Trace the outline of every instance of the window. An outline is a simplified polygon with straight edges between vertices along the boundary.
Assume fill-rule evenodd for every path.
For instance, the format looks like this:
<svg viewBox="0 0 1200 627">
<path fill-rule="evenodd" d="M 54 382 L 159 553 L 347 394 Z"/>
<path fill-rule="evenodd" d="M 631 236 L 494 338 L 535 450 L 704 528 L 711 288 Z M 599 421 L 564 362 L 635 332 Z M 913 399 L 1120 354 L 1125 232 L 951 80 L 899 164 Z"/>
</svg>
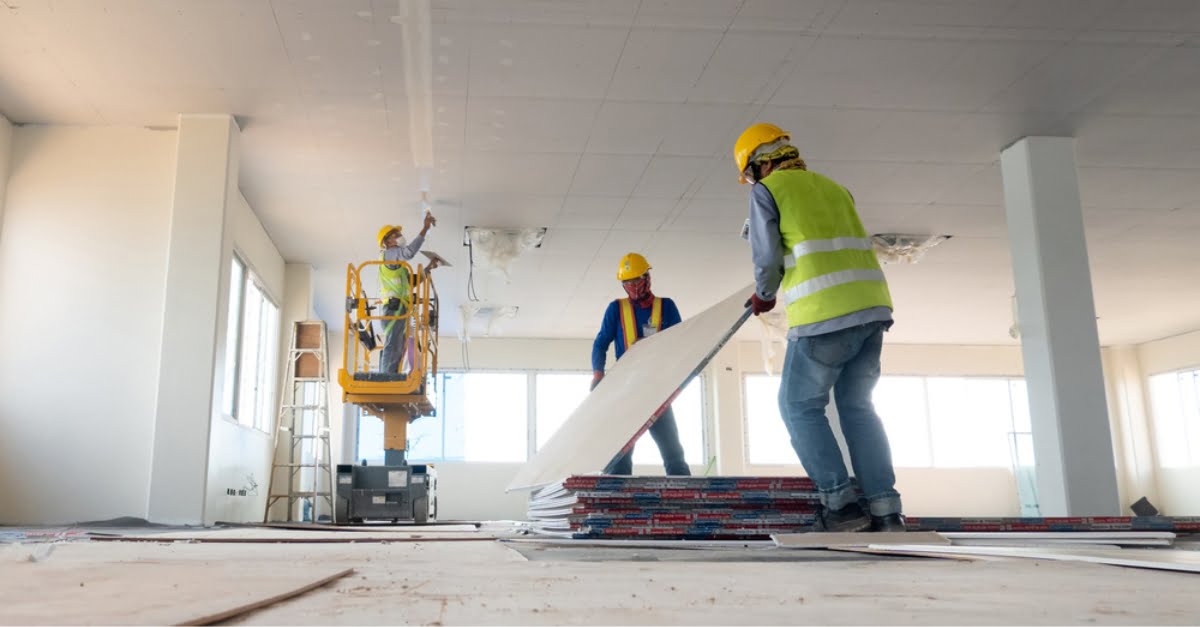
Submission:
<svg viewBox="0 0 1200 627">
<path fill-rule="evenodd" d="M 222 410 L 243 425 L 270 432 L 273 422 L 275 395 L 275 379 L 279 334 L 279 309 L 270 299 L 256 275 L 235 255 L 231 263 L 229 302 L 226 338 Z"/>
<path fill-rule="evenodd" d="M 551 438 L 589 393 L 591 373 L 564 372 L 509 373 L 497 372 L 441 372 L 437 378 L 437 415 L 416 420 L 408 428 L 408 459 L 417 462 L 452 461 L 477 462 L 523 462 Z M 686 457 L 691 464 L 705 464 L 702 381 L 694 380 L 681 393 L 673 405 Z M 383 423 L 373 416 L 362 414 L 359 419 L 357 459 L 365 459 L 370 463 L 383 463 Z M 635 448 L 634 463 L 661 466 L 660 454 L 650 438 Z"/>
<path fill-rule="evenodd" d="M 1187 370 L 1151 376 L 1150 381 L 1153 429 L 1155 434 L 1158 463 L 1164 467 L 1181 467 L 1200 466 L 1200 370 Z"/>
<path fill-rule="evenodd" d="M 889 437 L 894 465 L 898 467 L 1011 467 L 1014 463 L 1014 448 L 1019 440 L 1014 436 L 1029 433 L 1029 412 L 1024 380 L 1004 378 L 883 376 L 876 388 L 873 400 Z M 748 461 L 752 464 L 798 464 L 798 459 L 791 446 L 790 437 L 780 417 L 777 398 L 780 376 L 748 375 L 745 381 Z"/>
</svg>

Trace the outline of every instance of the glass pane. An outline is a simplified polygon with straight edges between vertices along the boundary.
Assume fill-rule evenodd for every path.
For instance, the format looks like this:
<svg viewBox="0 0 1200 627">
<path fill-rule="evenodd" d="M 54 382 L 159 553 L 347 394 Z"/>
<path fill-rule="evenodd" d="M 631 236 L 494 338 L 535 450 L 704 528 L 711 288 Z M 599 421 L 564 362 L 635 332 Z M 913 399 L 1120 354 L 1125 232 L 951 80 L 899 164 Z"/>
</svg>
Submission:
<svg viewBox="0 0 1200 627">
<path fill-rule="evenodd" d="M 527 459 L 528 436 L 527 379 L 523 373 L 442 373 L 441 380 L 439 415 L 435 418 L 422 418 L 411 424 L 409 429 L 410 459 L 424 461 L 523 462 Z"/>
<path fill-rule="evenodd" d="M 240 336 L 238 324 L 240 318 L 244 276 L 244 267 L 238 258 L 234 256 L 231 261 L 228 302 L 226 340 L 224 364 L 224 378 L 222 390 L 222 410 L 226 415 L 234 416 L 237 396 L 238 366 L 240 358 L 238 349 Z"/>
<path fill-rule="evenodd" d="M 369 464 L 380 465 L 384 463 L 384 432 L 382 420 L 359 409 L 358 414 L 358 432 L 356 458 L 353 462 L 358 463 L 365 459 Z M 414 425 L 422 421 L 418 420 Z"/>
<path fill-rule="evenodd" d="M 277 359 L 279 344 L 279 312 L 277 307 L 266 298 L 265 294 L 260 293 L 262 300 L 262 320 L 260 337 L 259 384 L 259 401 L 255 424 L 259 429 L 271 433 L 274 424 Z M 316 400 L 304 404 L 315 404 Z"/>
<path fill-rule="evenodd" d="M 744 384 L 745 394 L 747 445 L 748 452 L 747 460 L 750 464 L 799 465 L 799 460 L 791 444 L 790 437 L 780 415 L 778 403 L 778 394 L 781 377 L 764 375 L 746 375 Z"/>
<path fill-rule="evenodd" d="M 539 450 L 565 422 L 588 395 L 592 375 L 587 373 L 537 373 L 536 378 L 536 445 Z"/>
<path fill-rule="evenodd" d="M 1184 438 L 1188 449 L 1186 465 L 1194 467 L 1200 464 L 1200 371 L 1189 371 L 1180 373 L 1181 402 L 1183 418 Z"/>
<path fill-rule="evenodd" d="M 255 426 L 255 411 L 257 407 L 257 389 L 260 377 L 259 364 L 262 307 L 263 301 L 257 289 L 252 282 L 247 281 L 243 295 L 245 306 L 242 323 L 241 351 L 237 413 L 238 421 L 247 426 Z"/>
<path fill-rule="evenodd" d="M 1183 394 L 1179 373 L 1169 373 L 1150 377 L 1150 394 L 1153 416 L 1153 428 L 1157 445 L 1157 462 L 1164 467 L 1180 467 L 1187 466 L 1189 462 L 1189 453 L 1185 432 Z"/>
<path fill-rule="evenodd" d="M 1008 435 L 1011 431 L 1012 419 L 1008 381 L 1003 379 L 934 377 L 927 380 L 929 411 L 934 465 L 938 467 L 1007 467 L 1011 465 Z"/>
<path fill-rule="evenodd" d="M 707 464 L 704 445 L 703 406 L 703 386 L 701 377 L 697 377 L 688 383 L 673 403 L 672 407 L 676 420 L 681 444 L 684 450 L 686 461 L 691 465 L 703 466 Z M 633 463 L 662 467 L 662 457 L 652 437 L 647 433 L 641 437 L 634 448 Z"/>
<path fill-rule="evenodd" d="M 894 467 L 928 467 L 933 465 L 929 439 L 929 428 L 926 404 L 925 380 L 919 377 L 883 376 L 874 390 L 873 403 L 882 421 L 890 443 Z"/>
<path fill-rule="evenodd" d="M 1012 431 L 1019 433 L 1027 433 L 1032 432 L 1027 385 L 1024 379 L 1012 379 L 1010 382 L 1010 393 L 1013 415 L 1013 422 Z"/>
</svg>

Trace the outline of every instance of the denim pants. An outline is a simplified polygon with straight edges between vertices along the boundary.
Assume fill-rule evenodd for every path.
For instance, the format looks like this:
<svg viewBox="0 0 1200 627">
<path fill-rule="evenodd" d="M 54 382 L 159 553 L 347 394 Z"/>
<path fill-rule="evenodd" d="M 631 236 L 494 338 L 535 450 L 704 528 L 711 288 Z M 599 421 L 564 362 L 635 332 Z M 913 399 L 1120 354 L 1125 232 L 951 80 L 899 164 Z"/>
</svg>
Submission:
<svg viewBox="0 0 1200 627">
<path fill-rule="evenodd" d="M 396 320 L 382 320 L 385 331 L 384 345 L 380 359 L 379 368 L 379 373 L 394 374 L 400 373 L 400 365 L 406 351 L 409 318 Z M 396 309 L 384 308 L 381 315 L 388 316 L 404 316 L 407 310 L 402 304 Z"/>
<path fill-rule="evenodd" d="M 901 512 L 900 496 L 894 488 L 895 481 L 889 442 L 881 421 L 874 409 L 871 396 L 881 373 L 880 362 L 883 334 L 887 325 L 881 321 L 826 334 L 789 340 L 779 394 L 780 410 L 795 450 L 807 474 L 816 484 L 823 504 L 830 510 L 838 510 L 858 499 L 850 481 L 843 457 L 825 412 L 832 389 L 855 476 L 873 515 L 880 516 Z"/>
<path fill-rule="evenodd" d="M 672 408 L 668 407 L 648 430 L 658 447 L 663 461 L 666 474 L 673 476 L 690 476 L 690 470 L 685 460 L 684 451 L 679 438 L 677 425 Z M 629 452 L 610 463 L 604 470 L 605 474 L 618 475 L 632 475 L 632 460 L 633 448 Z"/>
</svg>

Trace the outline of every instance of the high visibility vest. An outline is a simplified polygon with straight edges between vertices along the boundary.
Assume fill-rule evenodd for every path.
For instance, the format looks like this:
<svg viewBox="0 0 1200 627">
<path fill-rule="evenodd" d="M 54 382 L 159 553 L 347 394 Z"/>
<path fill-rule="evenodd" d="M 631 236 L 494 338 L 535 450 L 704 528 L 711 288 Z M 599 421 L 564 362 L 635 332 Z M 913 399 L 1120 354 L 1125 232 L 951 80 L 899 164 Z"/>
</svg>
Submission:
<svg viewBox="0 0 1200 627">
<path fill-rule="evenodd" d="M 379 265 L 380 297 L 385 307 L 390 299 L 395 298 L 399 299 L 401 305 L 406 311 L 411 307 L 412 299 L 412 292 L 409 272 L 406 266 L 398 265 L 395 269 L 389 268 L 387 263 Z M 385 333 L 390 333 L 392 326 L 397 320 L 384 320 Z M 383 252 L 380 253 L 380 260 L 385 261 Z"/>
<path fill-rule="evenodd" d="M 855 209 L 853 199 L 845 188 L 825 176 L 799 169 L 777 170 L 762 180 L 774 198 L 780 217 L 779 226 L 785 251 L 785 270 L 779 294 L 785 305 L 789 326 L 808 325 L 879 306 L 891 308 L 892 302 L 886 279 Z"/>
<path fill-rule="evenodd" d="M 632 302 L 627 298 L 619 299 L 620 317 L 625 348 L 626 351 L 637 341 L 638 337 L 636 319 Z M 661 330 L 662 318 L 662 298 L 654 297 L 648 324 L 654 334 Z"/>
</svg>

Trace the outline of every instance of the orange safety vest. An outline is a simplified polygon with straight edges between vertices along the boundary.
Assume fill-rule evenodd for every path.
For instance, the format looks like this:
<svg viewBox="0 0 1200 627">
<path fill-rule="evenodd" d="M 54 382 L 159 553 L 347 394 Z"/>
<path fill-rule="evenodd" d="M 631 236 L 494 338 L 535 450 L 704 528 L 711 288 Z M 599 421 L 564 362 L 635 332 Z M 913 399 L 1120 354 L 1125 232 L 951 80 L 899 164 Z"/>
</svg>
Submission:
<svg viewBox="0 0 1200 627">
<path fill-rule="evenodd" d="M 620 316 L 626 352 L 637 340 L 638 336 L 635 316 L 632 303 L 628 298 L 619 299 Z M 662 298 L 654 297 L 648 326 L 656 332 L 661 331 L 662 313 Z"/>
</svg>

